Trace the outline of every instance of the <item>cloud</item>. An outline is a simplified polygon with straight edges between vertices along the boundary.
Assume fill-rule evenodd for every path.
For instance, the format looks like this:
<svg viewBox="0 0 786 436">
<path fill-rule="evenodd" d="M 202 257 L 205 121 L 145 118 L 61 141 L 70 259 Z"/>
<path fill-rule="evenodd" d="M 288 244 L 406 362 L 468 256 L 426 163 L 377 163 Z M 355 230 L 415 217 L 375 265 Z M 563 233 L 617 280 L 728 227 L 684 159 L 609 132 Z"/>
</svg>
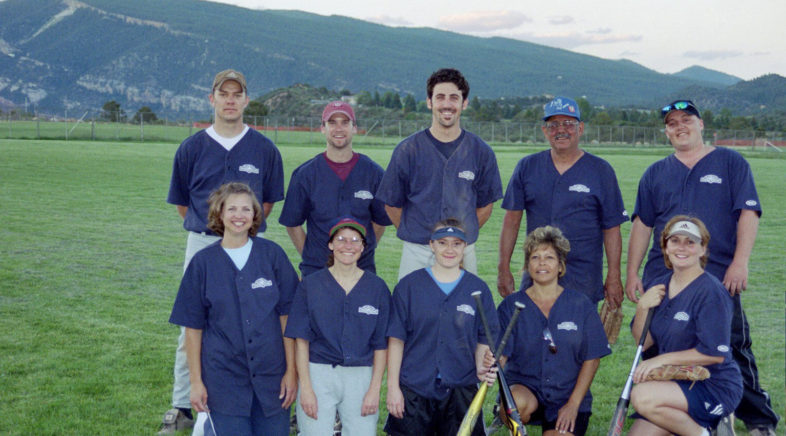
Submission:
<svg viewBox="0 0 786 436">
<path fill-rule="evenodd" d="M 522 33 L 510 36 L 514 38 L 545 45 L 562 48 L 569 49 L 584 45 L 597 45 L 618 43 L 625 42 L 638 42 L 643 39 L 642 35 L 624 34 L 614 34 L 610 32 L 598 31 L 590 31 L 586 33 L 571 32 L 555 33 Z"/>
<path fill-rule="evenodd" d="M 503 29 L 512 29 L 518 27 L 524 23 L 531 22 L 531 18 L 517 11 L 504 10 L 500 11 L 476 11 L 458 14 L 444 16 L 439 19 L 439 27 L 459 32 L 486 32 L 497 31 Z"/>
<path fill-rule="evenodd" d="M 588 30 L 587 33 L 596 34 L 609 34 L 611 33 L 611 29 L 609 28 L 600 28 L 596 29 Z"/>
<path fill-rule="evenodd" d="M 563 25 L 572 23 L 575 21 L 573 17 L 565 15 L 566 16 L 553 16 L 548 18 L 549 22 L 549 24 L 556 25 Z"/>
<path fill-rule="evenodd" d="M 712 60 L 725 59 L 739 57 L 744 55 L 745 53 L 739 51 L 733 50 L 706 50 L 704 51 L 696 50 L 694 51 L 687 51 L 683 53 L 684 58 L 685 57 L 707 61 Z"/>
<path fill-rule="evenodd" d="M 387 15 L 379 15 L 375 16 L 369 17 L 364 18 L 364 20 L 372 22 L 389 26 L 410 26 L 414 24 L 412 22 L 402 17 L 395 17 Z"/>
</svg>

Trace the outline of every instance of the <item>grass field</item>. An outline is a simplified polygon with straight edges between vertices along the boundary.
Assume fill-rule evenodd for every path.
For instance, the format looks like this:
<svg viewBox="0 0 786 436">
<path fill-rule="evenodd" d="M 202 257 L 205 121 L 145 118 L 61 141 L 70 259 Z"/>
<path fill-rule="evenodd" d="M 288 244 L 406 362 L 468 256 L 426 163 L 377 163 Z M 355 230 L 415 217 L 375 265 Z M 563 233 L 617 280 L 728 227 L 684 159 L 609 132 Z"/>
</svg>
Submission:
<svg viewBox="0 0 786 436">
<path fill-rule="evenodd" d="M 0 435 L 139 435 L 155 433 L 162 414 L 170 404 L 173 356 L 178 330 L 167 322 L 180 277 L 186 236 L 174 207 L 165 203 L 175 144 L 15 140 L 0 140 L 0 201 L 4 225 L 0 231 L 0 414 Z M 783 412 L 786 405 L 784 394 L 784 283 L 786 279 L 786 193 L 783 188 L 786 160 L 775 153 L 745 153 L 754 171 L 764 211 L 750 268 L 750 286 L 744 297 L 763 386 L 770 392 L 776 411 Z M 623 333 L 611 356 L 603 359 L 592 388 L 595 399 L 589 435 L 605 434 L 612 412 L 628 372 L 634 349 L 630 335 Z M 632 211 L 639 176 L 651 162 L 669 153 L 669 149 L 592 149 L 616 168 L 626 206 Z M 497 242 L 503 214 L 497 206 L 478 243 L 479 274 L 495 293 Z M 401 245 L 390 228 L 382 240 L 377 255 L 379 276 L 394 286 Z M 278 138 L 287 177 L 296 166 L 320 151 L 321 147 L 301 145 L 309 140 L 295 136 Z M 506 145 L 494 146 L 505 185 L 518 158 L 541 148 Z M 294 264 L 299 260 L 283 228 L 276 223 L 281 204 L 275 206 L 266 237 L 284 246 Z M 386 167 L 393 146 L 356 138 L 356 148 Z M 629 301 L 625 306 L 626 324 L 635 308 Z M 522 265 L 520 252 L 514 259 L 516 269 Z M 626 242 L 630 224 L 623 225 L 623 237 Z M 738 434 L 746 434 L 739 423 Z"/>
</svg>

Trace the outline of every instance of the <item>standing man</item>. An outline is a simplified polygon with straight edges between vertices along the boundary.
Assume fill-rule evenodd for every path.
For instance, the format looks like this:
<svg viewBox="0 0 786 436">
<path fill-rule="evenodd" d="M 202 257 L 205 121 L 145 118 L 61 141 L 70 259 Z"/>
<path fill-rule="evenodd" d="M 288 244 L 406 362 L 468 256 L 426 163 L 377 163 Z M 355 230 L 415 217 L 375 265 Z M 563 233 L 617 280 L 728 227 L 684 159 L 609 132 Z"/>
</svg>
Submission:
<svg viewBox="0 0 786 436">
<path fill-rule="evenodd" d="M 264 218 L 269 215 L 274 203 L 283 199 L 283 163 L 279 152 L 271 141 L 243 123 L 243 112 L 249 102 L 245 77 L 240 72 L 230 69 L 218 73 L 214 79 L 209 100 L 214 110 L 214 123 L 207 129 L 200 131 L 184 140 L 176 152 L 167 202 L 175 205 L 179 214 L 184 220 L 184 227 L 188 232 L 184 265 L 184 272 L 195 252 L 221 239 L 207 228 L 208 198 L 211 192 L 226 182 L 243 182 L 249 185 L 262 205 Z M 165 413 L 159 434 L 172 434 L 181 429 L 194 426 L 189 397 L 190 387 L 184 340 L 184 329 L 181 328 L 175 360 L 172 402 L 173 408 Z M 262 234 L 267 226 L 264 220 L 258 232 Z M 195 432 L 201 434 L 201 425 L 197 425 Z"/>
<path fill-rule="evenodd" d="M 743 397 L 735 412 L 736 417 L 744 421 L 751 435 L 774 435 L 779 417 L 772 409 L 768 394 L 760 387 L 755 359 L 751 349 L 749 326 L 741 303 L 741 293 L 747 288 L 749 259 L 754 245 L 761 209 L 750 166 L 739 153 L 725 148 L 716 148 L 703 142 L 703 122 L 696 106 L 689 100 L 677 100 L 661 109 L 665 125 L 665 132 L 675 150 L 673 154 L 651 165 L 640 179 L 629 243 L 627 266 L 626 294 L 631 301 L 638 302 L 638 296 L 669 272 L 665 267 L 659 243 L 653 243 L 641 279 L 637 275 L 648 247 L 651 235 L 657 240 L 668 220 L 676 214 L 692 215 L 705 222 L 710 233 L 708 271 L 722 281 L 732 297 L 734 308 L 731 331 L 732 354 L 742 373 L 744 389 Z"/>
<path fill-rule="evenodd" d="M 594 303 L 606 298 L 611 307 L 619 307 L 623 299 L 620 262 L 622 245 L 620 225 L 628 220 L 615 172 L 608 162 L 579 148 L 579 142 L 584 129 L 579 108 L 574 100 L 558 96 L 544 107 L 542 131 L 550 144 L 550 149 L 524 157 L 518 163 L 508 185 L 502 205 L 506 209 L 499 245 L 498 292 L 505 298 L 515 290 L 514 278 L 510 270 L 510 260 L 516 244 L 523 212 L 526 211 L 527 234 L 539 227 L 549 225 L 560 228 L 570 243 L 566 272 L 559 282 L 563 287 L 582 292 Z M 603 251 L 605 247 L 607 270 L 605 285 L 603 281 Z M 525 272 L 521 289 L 526 289 L 531 281 Z"/>
<path fill-rule="evenodd" d="M 279 222 L 284 225 L 295 247 L 301 255 L 300 271 L 304 277 L 325 267 L 330 251 L 328 247 L 329 231 L 341 216 L 353 216 L 366 228 L 374 228 L 366 236 L 367 244 L 358 262 L 359 268 L 375 273 L 374 250 L 387 225 L 391 224 L 383 203 L 373 196 L 384 174 L 383 169 L 368 157 L 353 151 L 352 139 L 357 130 L 354 111 L 350 105 L 341 101 L 333 101 L 323 109 L 321 130 L 327 141 L 326 150 L 293 170 Z M 307 233 L 302 227 L 303 222 L 307 222 Z"/>
<path fill-rule="evenodd" d="M 464 268 L 477 275 L 477 263 L 474 248 L 481 227 L 490 217 L 494 202 L 502 197 L 501 181 L 495 155 L 490 146 L 477 136 L 462 129 L 460 125 L 461 112 L 468 106 L 469 85 L 459 70 L 446 68 L 434 72 L 427 81 L 427 107 L 432 110 L 432 126 L 407 138 L 396 147 L 376 195 L 384 203 L 387 213 L 397 230 L 397 236 L 404 241 L 399 273 L 399 280 L 411 272 L 432 265 L 434 257 L 428 244 L 434 225 L 440 220 L 453 217 L 459 219 L 465 227 L 468 244 L 464 253 Z"/>
</svg>

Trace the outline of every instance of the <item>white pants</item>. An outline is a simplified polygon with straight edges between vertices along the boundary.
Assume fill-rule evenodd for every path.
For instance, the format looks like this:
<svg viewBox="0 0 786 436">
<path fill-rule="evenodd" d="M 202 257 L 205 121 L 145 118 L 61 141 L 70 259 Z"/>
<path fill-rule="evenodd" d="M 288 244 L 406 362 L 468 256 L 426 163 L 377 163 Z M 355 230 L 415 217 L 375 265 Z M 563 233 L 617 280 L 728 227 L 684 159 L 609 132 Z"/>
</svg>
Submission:
<svg viewBox="0 0 786 436">
<path fill-rule="evenodd" d="M 431 266 L 435 263 L 435 257 L 429 245 L 419 244 L 403 241 L 402 255 L 398 277 L 399 282 L 405 276 L 414 271 Z M 474 244 L 470 244 L 465 247 L 462 265 L 465 270 L 477 275 L 477 262 Z"/>
<path fill-rule="evenodd" d="M 300 404 L 300 388 L 298 392 L 298 404 L 296 408 L 298 427 L 301 436 L 317 436 L 332 435 L 335 417 L 338 410 L 342 425 L 342 436 L 361 436 L 376 435 L 378 418 L 378 413 L 361 417 L 361 410 L 363 399 L 370 385 L 372 370 L 372 366 L 352 367 L 334 366 L 327 364 L 309 363 L 309 372 L 314 392 L 317 399 L 317 420 L 307 417 Z"/>
</svg>

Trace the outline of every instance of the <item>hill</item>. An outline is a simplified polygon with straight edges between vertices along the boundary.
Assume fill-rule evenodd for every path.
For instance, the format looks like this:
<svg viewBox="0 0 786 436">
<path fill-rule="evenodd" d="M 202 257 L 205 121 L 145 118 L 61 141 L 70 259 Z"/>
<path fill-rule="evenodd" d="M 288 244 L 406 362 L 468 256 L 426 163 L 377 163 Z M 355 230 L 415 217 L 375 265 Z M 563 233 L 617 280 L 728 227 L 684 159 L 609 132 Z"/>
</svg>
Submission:
<svg viewBox="0 0 786 436">
<path fill-rule="evenodd" d="M 743 80 L 738 77 L 717 71 L 694 65 L 673 74 L 674 76 L 717 84 L 723 86 L 730 86 L 742 81 Z"/>
<path fill-rule="evenodd" d="M 472 95 L 488 98 L 558 94 L 584 96 L 595 105 L 655 107 L 668 96 L 688 87 L 710 91 L 722 87 L 715 81 L 659 73 L 627 60 L 614 61 L 505 38 L 480 38 L 427 28 L 397 28 L 339 16 L 322 16 L 298 11 L 252 10 L 198 0 L 136 0 L 122 3 L 112 0 L 7 0 L 0 2 L 3 25 L 0 29 L 0 100 L 30 105 L 38 110 L 62 113 L 63 107 L 76 112 L 100 108 L 105 101 L 116 99 L 129 113 L 144 105 L 163 115 L 202 116 L 209 111 L 206 96 L 214 73 L 230 66 L 247 74 L 252 98 L 299 82 L 335 90 L 409 92 L 422 101 L 427 76 L 438 67 L 451 66 L 461 69 L 472 84 Z"/>
</svg>

